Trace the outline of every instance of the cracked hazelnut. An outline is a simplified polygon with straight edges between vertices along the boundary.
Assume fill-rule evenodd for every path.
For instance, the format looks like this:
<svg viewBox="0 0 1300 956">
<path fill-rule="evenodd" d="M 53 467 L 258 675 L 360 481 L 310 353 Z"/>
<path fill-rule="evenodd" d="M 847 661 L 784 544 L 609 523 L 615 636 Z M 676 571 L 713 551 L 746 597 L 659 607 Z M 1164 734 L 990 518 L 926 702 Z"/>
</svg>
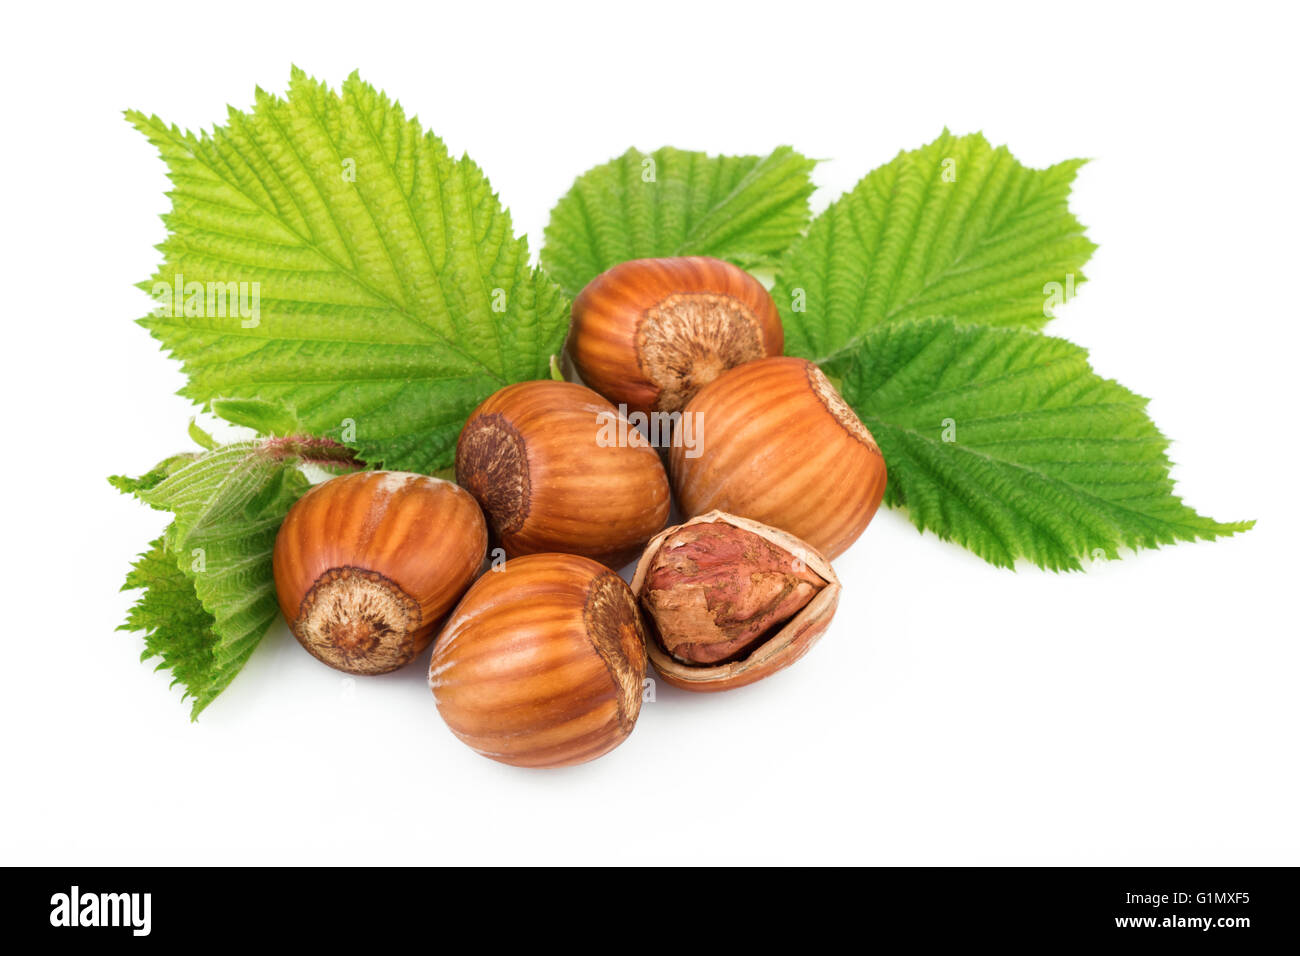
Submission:
<svg viewBox="0 0 1300 956">
<path fill-rule="evenodd" d="M 832 560 L 844 552 L 866 528 L 882 502 L 887 478 L 884 459 L 871 433 L 816 365 L 802 358 L 782 357 L 757 360 L 730 370 L 700 391 L 683 412 L 693 416 L 698 442 L 692 453 L 676 442 L 669 455 L 673 486 L 683 513 L 695 516 L 715 509 L 753 519 L 796 535 Z"/>
<path fill-rule="evenodd" d="M 804 542 L 780 530 L 716 510 L 661 533 L 651 541 L 635 571 L 631 586 L 647 616 L 647 654 L 658 674 L 671 685 L 697 691 L 723 690 L 750 684 L 801 658 L 827 628 L 838 603 L 840 585 L 827 559 Z"/>
<path fill-rule="evenodd" d="M 616 568 L 632 560 L 652 535 L 664 527 L 669 513 L 671 490 L 659 455 L 610 403 L 588 388 L 569 382 L 535 381 L 508 386 L 493 394 L 473 412 L 460 434 L 456 455 L 456 480 L 477 499 L 508 557 L 550 551 L 584 555 Z"/>
<path fill-rule="evenodd" d="M 591 761 L 616 747 L 631 733 L 640 712 L 645 665 L 645 634 L 635 600 L 622 577 L 592 560 L 575 555 L 537 554 L 513 559 L 481 576 L 465 595 L 437 639 L 429 670 L 429 684 L 442 717 L 456 736 L 480 754 L 508 764 L 531 767 L 556 767 Z"/>
<path fill-rule="evenodd" d="M 278 602 L 294 636 L 307 651 L 327 665 L 356 675 L 386 673 L 407 664 L 428 645 L 436 628 L 479 571 L 487 548 L 487 526 L 473 497 L 454 484 L 428 476 L 398 472 L 368 471 L 337 477 L 313 487 L 291 507 L 277 535 L 273 553 L 273 574 Z"/>
<path fill-rule="evenodd" d="M 760 282 L 734 265 L 707 256 L 632 260 L 616 265 L 591 281 L 574 301 L 568 351 L 584 382 L 615 404 L 624 403 L 630 412 L 679 412 L 698 390 L 729 368 L 753 359 L 781 354 L 785 337 L 773 299 Z"/>
</svg>

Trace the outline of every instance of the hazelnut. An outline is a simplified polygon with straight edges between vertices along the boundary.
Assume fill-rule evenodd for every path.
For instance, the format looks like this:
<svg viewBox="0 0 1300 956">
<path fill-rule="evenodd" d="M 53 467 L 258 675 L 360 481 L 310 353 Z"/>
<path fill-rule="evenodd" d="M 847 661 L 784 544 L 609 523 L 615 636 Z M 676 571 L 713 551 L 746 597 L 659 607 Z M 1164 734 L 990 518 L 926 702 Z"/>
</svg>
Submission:
<svg viewBox="0 0 1300 956">
<path fill-rule="evenodd" d="M 436 641 L 428 681 L 442 716 L 454 734 L 480 754 L 508 764 L 531 767 L 555 767 L 586 762 L 613 750 L 630 734 L 639 715 L 645 667 L 645 635 L 634 597 L 622 577 L 590 559 L 575 555 L 539 554 L 509 560 L 501 567 L 483 574 L 465 595 Z"/>
<path fill-rule="evenodd" d="M 708 256 L 633 260 L 616 265 L 591 281 L 574 301 L 568 351 L 584 382 L 612 402 L 624 404 L 630 412 L 678 412 L 700 388 L 731 367 L 760 357 L 781 355 L 785 339 L 776 306 L 763 285 L 738 267 Z"/>
<path fill-rule="evenodd" d="M 493 394 L 474 411 L 461 432 L 456 453 L 456 478 L 479 502 L 508 557 L 550 551 L 584 555 L 616 568 L 633 559 L 647 540 L 665 525 L 670 507 L 670 490 L 662 462 L 647 440 L 607 401 L 588 388 L 569 382 L 535 381 L 508 386 Z"/>
<path fill-rule="evenodd" d="M 273 552 L 273 574 L 279 605 L 295 637 L 312 655 L 332 667 L 354 674 L 380 674 L 407 664 L 428 645 L 437 626 L 481 569 L 487 545 L 487 526 L 473 497 L 452 483 L 427 476 L 399 472 L 367 471 L 336 477 L 312 488 L 291 507 L 278 533 Z"/>
<path fill-rule="evenodd" d="M 831 559 L 843 553 L 867 527 L 883 498 L 886 482 L 886 464 L 873 436 L 816 365 L 798 357 L 763 358 L 730 370 L 701 390 L 683 412 L 694 416 L 697 445 L 692 456 L 677 442 L 669 455 L 673 486 L 681 510 L 688 516 L 718 510 L 750 518 L 797 536 Z"/>
<path fill-rule="evenodd" d="M 716 691 L 747 685 L 786 667 L 804 655 L 826 629 L 837 607 L 841 586 L 829 562 L 806 543 L 782 531 L 748 519 L 715 511 L 667 530 L 652 539 L 636 569 L 631 586 L 647 615 L 647 653 L 655 669 L 668 684 L 693 691 Z"/>
</svg>

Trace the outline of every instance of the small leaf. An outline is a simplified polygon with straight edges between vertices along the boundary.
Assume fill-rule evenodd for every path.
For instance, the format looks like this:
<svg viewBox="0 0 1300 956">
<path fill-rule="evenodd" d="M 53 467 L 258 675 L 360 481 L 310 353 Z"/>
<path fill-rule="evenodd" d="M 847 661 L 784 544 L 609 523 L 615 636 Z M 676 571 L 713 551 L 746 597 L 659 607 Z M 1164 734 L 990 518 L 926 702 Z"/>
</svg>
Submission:
<svg viewBox="0 0 1300 956">
<path fill-rule="evenodd" d="M 198 425 L 196 419 L 191 418 L 187 429 L 189 437 L 198 445 L 205 450 L 211 450 L 216 447 L 217 443 L 215 439 L 205 430 Z"/>
<path fill-rule="evenodd" d="M 1028 331 L 962 325 L 946 318 L 877 326 L 867 331 L 853 353 L 843 353 L 828 369 L 843 378 L 843 394 L 878 441 L 889 469 L 886 502 L 905 507 L 914 524 L 967 547 L 994 565 L 1010 566 L 1021 557 L 1049 570 L 1077 569 L 1097 551 L 1114 558 L 1120 548 L 1136 548 L 1233 534 L 1251 528 L 1253 521 L 1221 523 L 1196 513 L 1173 494 L 1166 440 L 1145 412 L 1147 400 L 1090 370 L 1086 351 L 1061 339 Z"/>
<path fill-rule="evenodd" d="M 194 699 L 190 718 L 196 718 L 225 685 L 214 675 L 213 653 L 220 639 L 215 630 L 213 617 L 202 607 L 191 581 L 181 570 L 175 557 L 168 553 L 161 538 L 151 542 L 148 550 L 135 561 L 121 590 L 143 590 L 119 630 L 144 632 L 145 647 L 140 659 L 160 658 L 158 667 L 172 671 L 174 681 L 185 688 L 184 696 Z"/>
<path fill-rule="evenodd" d="M 121 475 L 111 476 L 107 479 L 111 485 L 126 494 L 139 496 L 140 492 L 153 488 L 173 472 L 199 457 L 198 453 L 184 453 L 169 457 L 144 474 L 136 478 Z"/>
<path fill-rule="evenodd" d="M 279 447 L 255 440 L 226 445 L 182 463 L 172 459 L 173 464 L 158 481 L 163 465 L 141 480 L 117 479 L 115 485 L 158 509 L 172 511 L 175 520 L 134 566 L 124 587 L 148 589 L 132 608 L 125 629 L 146 631 L 146 657 L 160 656 L 193 701 L 194 718 L 233 680 L 278 614 L 270 561 L 276 534 L 289 507 L 309 486 L 292 459 L 280 454 Z"/>
<path fill-rule="evenodd" d="M 814 219 L 805 237 L 789 249 L 772 292 L 783 319 L 787 352 L 822 362 L 853 346 L 865 332 L 881 324 L 942 316 L 988 325 L 1040 328 L 1050 319 L 1053 306 L 1068 297 L 1085 281 L 1081 269 L 1095 248 L 1068 207 L 1069 190 L 1082 160 L 1072 160 L 1038 171 L 1018 163 L 1005 147 L 993 149 L 980 133 L 957 137 L 945 131 L 937 140 L 917 150 L 903 153 L 871 173 Z"/>
<path fill-rule="evenodd" d="M 211 410 L 217 416 L 234 424 L 250 428 L 260 434 L 282 436 L 292 434 L 304 428 L 295 413 L 283 404 L 257 399 L 233 399 L 223 398 L 211 400 Z"/>
<path fill-rule="evenodd" d="M 618 158 L 583 173 L 552 211 L 541 256 L 544 267 L 571 296 L 597 275 L 620 262 L 641 258 L 708 254 L 753 269 L 772 265 L 808 224 L 812 161 L 783 145 L 767 156 L 713 156 L 666 147 L 647 154 L 631 149 Z"/>
</svg>

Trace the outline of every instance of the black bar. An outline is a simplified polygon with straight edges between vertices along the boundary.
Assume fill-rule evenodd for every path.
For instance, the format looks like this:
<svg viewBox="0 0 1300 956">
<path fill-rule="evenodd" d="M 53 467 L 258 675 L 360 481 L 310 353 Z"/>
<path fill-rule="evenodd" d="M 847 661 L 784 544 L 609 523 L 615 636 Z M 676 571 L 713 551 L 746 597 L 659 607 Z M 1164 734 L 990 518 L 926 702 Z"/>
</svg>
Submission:
<svg viewBox="0 0 1300 956">
<path fill-rule="evenodd" d="M 101 940 L 236 943 L 288 933 L 296 943 L 374 942 L 418 934 L 436 948 L 452 939 L 427 936 L 433 925 L 478 926 L 491 932 L 484 944 L 517 934 L 523 946 L 530 926 L 555 945 L 568 920 L 574 933 L 589 934 L 585 919 L 626 920 L 632 937 L 673 939 L 689 925 L 702 928 L 701 940 L 731 932 L 767 934 L 781 926 L 826 941 L 832 928 L 864 943 L 901 934 L 918 941 L 1118 942 L 1190 944 L 1205 941 L 1235 948 L 1296 939 L 1295 870 L 1287 868 L 903 869 L 829 870 L 817 873 L 648 869 L 596 873 L 576 868 L 555 873 L 366 869 L 191 868 L 187 869 L 9 869 L 7 882 L 16 889 L 3 896 L 6 928 L 95 943 Z M 72 887 L 81 906 L 76 922 L 118 922 L 117 926 L 71 926 Z M 147 927 L 143 895 L 148 894 Z"/>
</svg>

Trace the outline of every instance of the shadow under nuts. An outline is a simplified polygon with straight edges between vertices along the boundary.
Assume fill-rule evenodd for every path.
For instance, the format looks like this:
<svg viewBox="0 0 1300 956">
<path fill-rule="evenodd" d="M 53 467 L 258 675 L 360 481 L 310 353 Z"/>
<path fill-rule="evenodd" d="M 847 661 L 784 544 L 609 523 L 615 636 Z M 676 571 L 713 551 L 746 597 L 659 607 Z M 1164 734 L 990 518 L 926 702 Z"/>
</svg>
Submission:
<svg viewBox="0 0 1300 956">
<path fill-rule="evenodd" d="M 780 530 L 723 512 L 712 512 L 661 533 L 651 541 L 637 568 L 631 585 L 647 615 L 647 649 L 650 660 L 663 679 L 674 686 L 697 691 L 723 690 L 752 683 L 797 661 L 825 631 L 837 607 L 840 585 L 828 561 L 807 544 Z"/>
<path fill-rule="evenodd" d="M 699 389 L 731 367 L 758 358 L 781 354 L 785 337 L 774 301 L 760 282 L 734 265 L 707 256 L 632 260 L 616 265 L 591 281 L 574 301 L 568 351 L 584 382 L 612 402 L 625 404 L 629 412 L 679 412 Z"/>
<path fill-rule="evenodd" d="M 584 386 L 560 381 L 534 381 L 508 386 L 493 394 L 474 411 L 461 432 L 456 451 L 456 480 L 476 497 L 508 556 L 555 551 L 587 556 L 615 568 L 633 559 L 648 539 L 665 525 L 670 507 L 669 483 L 658 453 L 605 399 Z"/>
<path fill-rule="evenodd" d="M 478 753 L 504 763 L 528 767 L 558 767 L 593 760 L 618 746 L 632 731 L 640 711 L 645 670 L 645 634 L 633 595 L 621 577 L 595 561 L 575 555 L 539 554 L 513 559 L 483 575 L 468 591 L 436 641 L 428 679 L 440 713 L 454 734 Z"/>
<path fill-rule="evenodd" d="M 273 574 L 279 605 L 295 637 L 313 656 L 333 667 L 354 674 L 380 674 L 402 667 L 428 646 L 435 629 L 479 571 L 486 552 L 487 528 L 474 498 L 454 484 L 431 477 L 399 472 L 368 471 L 337 477 L 313 487 L 291 507 L 278 533 L 273 552 Z"/>
<path fill-rule="evenodd" d="M 683 412 L 694 418 L 698 447 L 689 456 L 685 447 L 675 442 L 671 452 L 672 483 L 683 513 L 694 516 L 716 509 L 755 520 L 795 535 L 832 560 L 844 552 L 866 528 L 882 501 L 886 483 L 886 465 L 874 438 L 816 365 L 798 357 L 764 358 L 733 368 L 700 391 Z"/>
</svg>

